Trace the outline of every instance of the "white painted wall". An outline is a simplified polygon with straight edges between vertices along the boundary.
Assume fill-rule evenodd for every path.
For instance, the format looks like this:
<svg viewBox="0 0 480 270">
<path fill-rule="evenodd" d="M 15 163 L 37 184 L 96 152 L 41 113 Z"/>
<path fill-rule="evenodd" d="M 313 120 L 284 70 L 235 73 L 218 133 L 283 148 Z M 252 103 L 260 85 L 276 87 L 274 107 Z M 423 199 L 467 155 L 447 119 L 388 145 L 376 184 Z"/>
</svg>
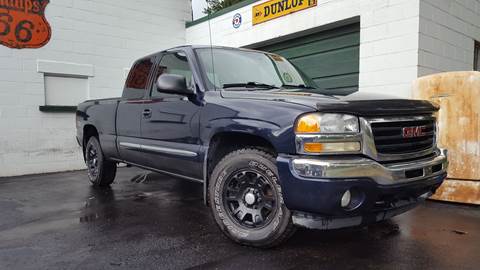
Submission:
<svg viewBox="0 0 480 270">
<path fill-rule="evenodd" d="M 93 69 L 93 74 L 88 79 L 90 98 L 99 98 L 119 96 L 124 83 L 125 73 L 135 59 L 150 53 L 185 43 L 185 22 L 191 19 L 191 11 L 190 0 L 143 0 L 139 1 L 123 0 L 56 0 L 50 2 L 45 13 L 53 31 L 51 42 L 41 49 L 28 49 L 18 50 L 0 46 L 0 176 L 6 176 L 79 169 L 84 167 L 80 151 L 75 139 L 75 113 L 44 113 L 39 111 L 39 106 L 45 104 L 43 73 L 37 72 L 37 61 L 48 60 L 40 63 L 63 62 L 67 64 L 49 64 L 49 69 L 61 67 L 66 72 L 75 73 L 86 69 Z"/>
<path fill-rule="evenodd" d="M 475 40 L 480 41 L 480 0 L 422 0 L 420 7 L 420 35 L 419 58 L 419 76 L 427 75 L 438 72 L 472 70 L 473 66 L 474 45 Z"/>
<path fill-rule="evenodd" d="M 479 0 L 319 0 L 317 7 L 299 12 L 252 27 L 252 6 L 263 2 L 260 1 L 211 20 L 213 44 L 238 47 L 281 38 L 297 32 L 313 29 L 360 15 L 361 33 L 359 90 L 363 92 L 384 93 L 407 98 L 411 97 L 411 82 L 419 76 L 439 71 L 464 70 L 471 70 L 473 66 L 473 38 L 480 39 Z M 209 44 L 208 21 L 187 29 L 187 44 Z M 242 13 L 243 25 L 238 29 L 232 28 L 232 18 L 235 13 Z"/>
</svg>

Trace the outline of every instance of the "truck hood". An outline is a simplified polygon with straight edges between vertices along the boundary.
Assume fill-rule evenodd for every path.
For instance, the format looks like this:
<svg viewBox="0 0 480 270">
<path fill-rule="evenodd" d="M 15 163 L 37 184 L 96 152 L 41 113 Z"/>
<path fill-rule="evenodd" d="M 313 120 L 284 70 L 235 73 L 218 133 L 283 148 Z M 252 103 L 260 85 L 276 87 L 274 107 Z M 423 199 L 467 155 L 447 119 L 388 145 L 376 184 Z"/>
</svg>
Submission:
<svg viewBox="0 0 480 270">
<path fill-rule="evenodd" d="M 330 112 L 347 113 L 362 116 L 385 116 L 400 115 L 423 114 L 429 114 L 439 110 L 432 103 L 422 100 L 416 100 L 402 99 L 386 95 L 374 94 L 369 94 L 357 92 L 346 96 L 331 96 L 306 92 L 294 92 L 290 90 L 275 90 L 273 91 L 222 91 L 222 97 L 228 99 L 247 99 L 263 101 L 273 101 L 281 103 L 289 103 L 307 106 L 315 110 L 325 112 Z"/>
</svg>

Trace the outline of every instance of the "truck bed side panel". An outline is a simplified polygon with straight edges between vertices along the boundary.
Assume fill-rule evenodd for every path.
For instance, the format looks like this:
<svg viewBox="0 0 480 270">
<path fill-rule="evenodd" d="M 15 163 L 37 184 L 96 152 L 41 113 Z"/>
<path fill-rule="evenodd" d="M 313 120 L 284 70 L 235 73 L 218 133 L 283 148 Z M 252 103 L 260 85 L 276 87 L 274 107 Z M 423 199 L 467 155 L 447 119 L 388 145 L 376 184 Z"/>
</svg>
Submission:
<svg viewBox="0 0 480 270">
<path fill-rule="evenodd" d="M 83 142 L 83 131 L 85 126 L 90 125 L 96 129 L 98 133 L 101 146 L 105 156 L 109 158 L 119 158 L 116 142 L 116 116 L 118 103 L 119 99 L 109 99 L 105 100 L 100 100 L 88 101 L 81 104 L 78 106 L 80 126 L 77 131 L 82 134 L 79 137 L 80 142 Z"/>
</svg>

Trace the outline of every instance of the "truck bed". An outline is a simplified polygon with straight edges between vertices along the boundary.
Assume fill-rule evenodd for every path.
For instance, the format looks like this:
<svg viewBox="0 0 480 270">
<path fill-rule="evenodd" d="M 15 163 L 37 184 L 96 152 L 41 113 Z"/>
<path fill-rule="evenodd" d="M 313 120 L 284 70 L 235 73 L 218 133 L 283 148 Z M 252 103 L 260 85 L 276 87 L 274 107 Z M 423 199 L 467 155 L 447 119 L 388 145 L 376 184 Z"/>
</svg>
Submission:
<svg viewBox="0 0 480 270">
<path fill-rule="evenodd" d="M 103 151 L 112 157 L 118 156 L 118 153 L 116 145 L 116 118 L 118 105 L 122 98 L 108 98 L 104 99 L 100 99 L 88 100 L 78 105 L 77 114 L 77 139 L 83 147 L 86 143 L 83 138 L 89 127 L 94 126 L 98 132 L 99 138 L 102 143 Z"/>
</svg>

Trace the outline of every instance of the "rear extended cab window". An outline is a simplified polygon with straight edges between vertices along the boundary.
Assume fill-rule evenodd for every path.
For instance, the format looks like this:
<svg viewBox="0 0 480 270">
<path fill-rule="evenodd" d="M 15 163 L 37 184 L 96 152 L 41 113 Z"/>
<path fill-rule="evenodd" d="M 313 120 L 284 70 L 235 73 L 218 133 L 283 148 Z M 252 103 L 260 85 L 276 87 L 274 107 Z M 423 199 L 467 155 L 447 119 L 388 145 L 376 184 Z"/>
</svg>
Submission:
<svg viewBox="0 0 480 270">
<path fill-rule="evenodd" d="M 145 92 L 148 86 L 149 82 L 150 74 L 154 66 L 155 62 L 155 57 L 148 57 L 150 58 L 145 58 L 137 61 L 133 66 L 129 74 L 123 91 L 122 98 L 127 99 L 141 99 L 145 96 Z"/>
</svg>

